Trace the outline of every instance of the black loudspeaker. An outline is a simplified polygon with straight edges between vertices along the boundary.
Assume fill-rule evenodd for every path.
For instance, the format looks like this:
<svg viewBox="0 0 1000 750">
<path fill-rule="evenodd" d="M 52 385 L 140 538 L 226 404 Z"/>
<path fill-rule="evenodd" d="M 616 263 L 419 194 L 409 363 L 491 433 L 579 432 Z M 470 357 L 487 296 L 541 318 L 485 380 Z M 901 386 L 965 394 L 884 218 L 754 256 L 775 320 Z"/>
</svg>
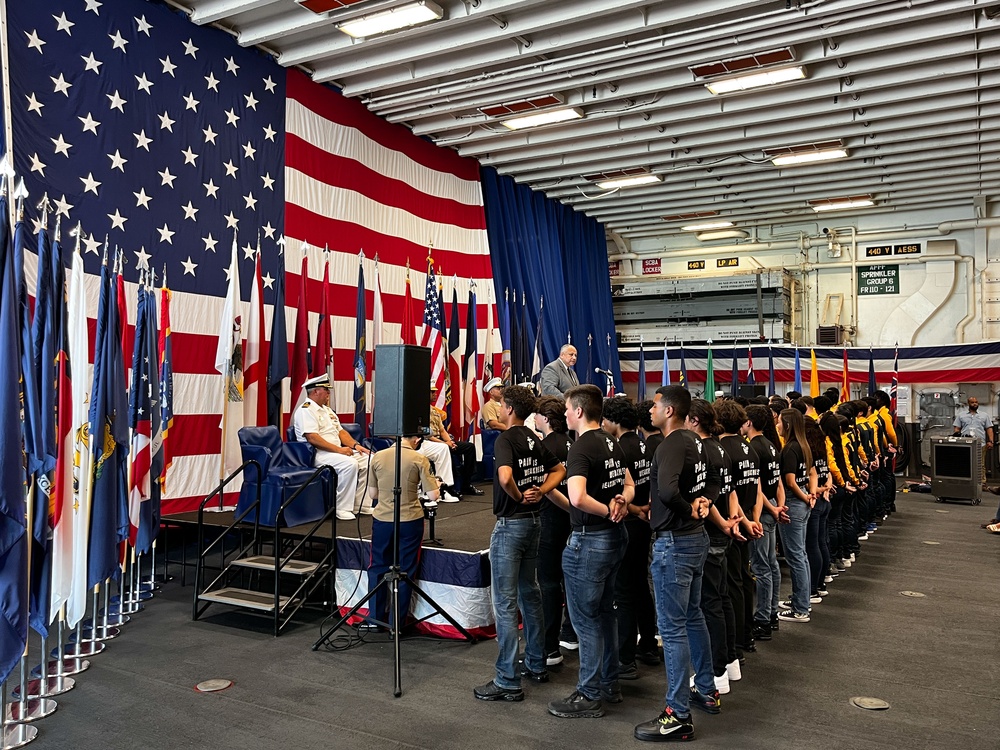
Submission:
<svg viewBox="0 0 1000 750">
<path fill-rule="evenodd" d="M 740 385 L 738 395 L 745 398 L 752 398 L 766 395 L 766 386 L 753 384 L 755 385 Z"/>
<path fill-rule="evenodd" d="M 375 347 L 375 362 L 373 432 L 375 436 L 386 437 L 423 435 L 428 433 L 430 418 L 430 348 L 408 345 L 380 345 Z"/>
</svg>

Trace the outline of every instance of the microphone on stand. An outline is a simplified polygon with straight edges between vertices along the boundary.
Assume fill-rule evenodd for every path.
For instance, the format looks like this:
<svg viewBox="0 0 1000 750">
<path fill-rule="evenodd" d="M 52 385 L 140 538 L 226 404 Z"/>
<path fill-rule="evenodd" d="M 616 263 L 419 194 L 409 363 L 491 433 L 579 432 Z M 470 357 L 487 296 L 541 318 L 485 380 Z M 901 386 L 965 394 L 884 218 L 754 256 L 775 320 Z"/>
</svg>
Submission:
<svg viewBox="0 0 1000 750">
<path fill-rule="evenodd" d="M 594 368 L 595 373 L 603 374 L 609 377 L 613 377 L 613 372 L 610 370 L 602 369 L 598 367 Z"/>
</svg>

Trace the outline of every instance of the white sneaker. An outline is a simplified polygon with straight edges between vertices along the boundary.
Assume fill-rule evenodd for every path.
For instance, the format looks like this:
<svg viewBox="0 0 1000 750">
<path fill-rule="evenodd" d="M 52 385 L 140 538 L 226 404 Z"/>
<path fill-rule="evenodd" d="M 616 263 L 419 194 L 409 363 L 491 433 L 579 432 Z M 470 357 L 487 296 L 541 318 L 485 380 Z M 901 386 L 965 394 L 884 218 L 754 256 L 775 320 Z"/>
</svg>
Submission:
<svg viewBox="0 0 1000 750">
<path fill-rule="evenodd" d="M 730 678 L 728 674 L 728 666 L 727 668 L 727 673 L 724 673 L 720 676 L 714 678 L 716 688 L 720 694 L 723 695 L 730 693 L 731 689 L 730 682 Z"/>
<path fill-rule="evenodd" d="M 866 541 L 870 538 L 867 532 L 863 534 L 858 536 L 858 540 L 861 541 Z"/>
<path fill-rule="evenodd" d="M 422 500 L 422 504 L 425 508 L 432 509 L 438 507 L 438 502 L 434 500 Z"/>
<path fill-rule="evenodd" d="M 855 562 L 856 561 L 856 557 L 855 553 L 851 553 L 850 558 L 849 558 L 851 563 Z"/>
<path fill-rule="evenodd" d="M 342 512 L 338 511 L 336 514 L 337 519 L 346 521 L 355 520 L 357 518 L 355 514 L 351 512 Z"/>
<path fill-rule="evenodd" d="M 726 674 L 729 681 L 739 681 L 742 676 L 739 661 L 738 659 L 726 665 Z"/>
<path fill-rule="evenodd" d="M 811 604 L 815 604 L 822 603 L 822 597 L 818 595 L 815 595 L 810 597 L 810 602 Z"/>
<path fill-rule="evenodd" d="M 833 578 L 833 577 L 828 575 L 824 577 L 824 583 L 832 583 L 834 579 Z"/>
<path fill-rule="evenodd" d="M 446 491 L 442 491 L 439 497 L 439 502 L 446 503 L 456 503 L 460 502 L 460 498 L 453 495 Z"/>
<path fill-rule="evenodd" d="M 845 558 L 843 562 L 844 567 L 849 569 L 852 565 L 852 561 L 849 559 Z"/>
</svg>

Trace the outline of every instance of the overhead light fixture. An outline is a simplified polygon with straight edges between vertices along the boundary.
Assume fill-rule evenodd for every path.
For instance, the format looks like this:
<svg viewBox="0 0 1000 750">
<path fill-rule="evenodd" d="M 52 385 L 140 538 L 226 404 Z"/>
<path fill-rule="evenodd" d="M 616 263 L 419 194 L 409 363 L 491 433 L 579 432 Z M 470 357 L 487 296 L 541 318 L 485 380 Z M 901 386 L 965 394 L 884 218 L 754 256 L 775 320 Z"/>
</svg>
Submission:
<svg viewBox="0 0 1000 750">
<path fill-rule="evenodd" d="M 653 173 L 646 167 L 634 167 L 618 170 L 610 170 L 599 173 L 584 175 L 584 179 L 594 183 L 602 189 L 620 188 L 662 182 L 662 177 Z"/>
<path fill-rule="evenodd" d="M 621 177 L 602 181 L 597 183 L 597 186 L 602 189 L 623 188 L 662 182 L 662 176 L 653 174 L 637 175 L 638 176 Z"/>
<path fill-rule="evenodd" d="M 542 111 L 527 115 L 501 120 L 501 124 L 511 130 L 518 130 L 584 118 L 583 110 L 575 107 Z"/>
<path fill-rule="evenodd" d="M 430 0 L 420 0 L 386 10 L 366 15 L 337 24 L 336 29 L 355 38 L 369 37 L 442 19 L 444 14 L 443 9 Z"/>
<path fill-rule="evenodd" d="M 714 81 L 704 84 L 711 94 L 717 95 L 736 92 L 804 79 L 807 77 L 803 66 L 786 67 Z"/>
<path fill-rule="evenodd" d="M 748 237 L 749 233 L 740 229 L 722 229 L 722 230 L 703 232 L 696 234 L 696 238 L 700 241 L 705 242 L 715 241 L 729 239 L 744 239 Z"/>
<path fill-rule="evenodd" d="M 769 149 L 764 149 L 764 155 L 776 166 L 798 165 L 845 158 L 849 155 L 842 140 L 838 140 L 823 141 Z"/>
<path fill-rule="evenodd" d="M 872 195 L 867 194 L 863 195 L 859 195 L 826 199 L 809 200 L 809 204 L 815 212 L 820 212 L 835 211 L 859 208 L 871 207 L 875 205 Z"/>
<path fill-rule="evenodd" d="M 682 226 L 680 231 L 685 231 L 696 232 L 717 229 L 722 229 L 732 227 L 734 226 L 733 222 L 727 221 L 718 221 L 712 222 Z"/>
</svg>

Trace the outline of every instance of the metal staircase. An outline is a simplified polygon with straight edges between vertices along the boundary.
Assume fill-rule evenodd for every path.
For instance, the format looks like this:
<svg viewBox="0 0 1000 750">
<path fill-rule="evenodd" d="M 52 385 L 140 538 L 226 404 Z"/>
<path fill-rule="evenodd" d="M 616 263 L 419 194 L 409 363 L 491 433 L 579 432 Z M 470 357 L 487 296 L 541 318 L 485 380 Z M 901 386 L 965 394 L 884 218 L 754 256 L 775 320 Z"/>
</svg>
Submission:
<svg viewBox="0 0 1000 750">
<path fill-rule="evenodd" d="M 335 573 L 337 564 L 335 495 L 337 476 L 329 466 L 318 467 L 309 477 L 281 506 L 272 526 L 261 526 L 260 518 L 261 467 L 255 460 L 246 462 L 222 482 L 217 489 L 200 503 L 198 517 L 198 554 L 196 565 L 192 619 L 197 620 L 211 604 L 222 604 L 272 615 L 274 632 L 276 638 L 322 584 L 330 586 L 327 596 L 332 612 L 336 609 Z M 257 468 L 255 502 L 235 516 L 233 522 L 206 546 L 204 516 L 207 504 L 223 492 L 225 486 L 252 465 Z M 319 481 L 324 472 L 328 475 L 330 496 L 326 513 L 310 525 L 304 533 L 289 534 L 285 522 L 285 511 L 311 483 Z M 222 556 L 221 571 L 209 584 L 203 585 L 206 559 L 217 551 Z M 240 533 L 240 543 L 235 550 L 226 551 L 223 540 L 234 532 Z M 329 522 L 329 538 L 318 538 L 316 533 Z M 244 520 L 253 513 L 253 522 Z"/>
</svg>

